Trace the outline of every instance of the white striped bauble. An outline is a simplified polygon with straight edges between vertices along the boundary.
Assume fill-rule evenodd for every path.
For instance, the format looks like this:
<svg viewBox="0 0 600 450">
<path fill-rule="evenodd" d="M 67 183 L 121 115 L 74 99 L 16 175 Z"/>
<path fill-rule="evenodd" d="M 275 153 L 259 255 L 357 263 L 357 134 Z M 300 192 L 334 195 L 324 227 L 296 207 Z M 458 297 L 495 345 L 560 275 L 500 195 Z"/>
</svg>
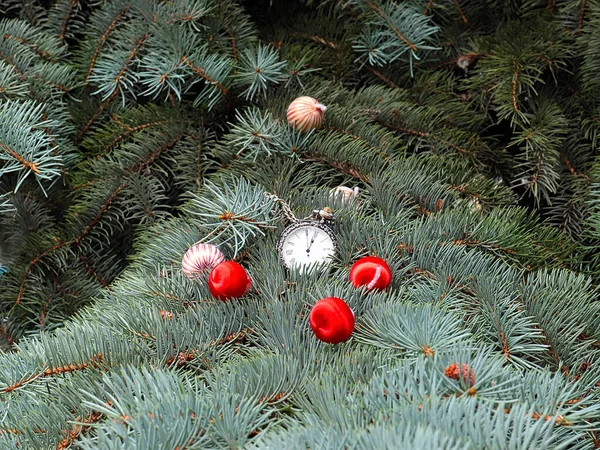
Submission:
<svg viewBox="0 0 600 450">
<path fill-rule="evenodd" d="M 327 108 L 326 106 L 320 103 L 314 98 L 306 96 L 302 96 L 294 100 L 289 106 L 287 110 L 287 119 L 289 124 L 296 129 L 303 132 L 318 128 L 322 125 L 324 118 L 324 114 Z"/>
<path fill-rule="evenodd" d="M 223 253 L 215 246 L 211 244 L 198 243 L 191 247 L 185 254 L 182 261 L 182 269 L 188 278 L 194 279 L 197 275 L 209 274 L 214 267 L 225 260 Z"/>
</svg>

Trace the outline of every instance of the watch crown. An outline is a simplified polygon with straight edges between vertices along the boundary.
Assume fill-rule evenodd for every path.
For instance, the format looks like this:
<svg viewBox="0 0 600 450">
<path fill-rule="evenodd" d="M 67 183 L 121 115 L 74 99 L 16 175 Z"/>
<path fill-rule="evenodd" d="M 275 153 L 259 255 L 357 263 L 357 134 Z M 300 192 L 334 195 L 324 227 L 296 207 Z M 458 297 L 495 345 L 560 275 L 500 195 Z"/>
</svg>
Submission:
<svg viewBox="0 0 600 450">
<path fill-rule="evenodd" d="M 319 211 L 319 215 L 322 219 L 329 220 L 333 219 L 333 212 L 331 208 L 329 207 L 325 207 Z"/>
</svg>

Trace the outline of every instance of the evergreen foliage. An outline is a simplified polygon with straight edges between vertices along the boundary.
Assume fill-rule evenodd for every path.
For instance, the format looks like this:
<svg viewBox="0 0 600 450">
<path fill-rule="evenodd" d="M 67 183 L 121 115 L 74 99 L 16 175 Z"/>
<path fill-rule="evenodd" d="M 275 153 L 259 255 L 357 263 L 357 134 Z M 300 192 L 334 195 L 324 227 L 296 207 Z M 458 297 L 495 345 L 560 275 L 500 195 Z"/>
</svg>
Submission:
<svg viewBox="0 0 600 450">
<path fill-rule="evenodd" d="M 0 449 L 130 448 L 145 449 L 240 448 L 591 449 L 600 447 L 600 308 L 597 285 L 600 274 L 600 162 L 597 158 L 600 97 L 600 2 L 589 0 L 470 1 L 466 0 L 339 0 L 315 1 L 171 0 L 12 0 L 3 2 L 0 24 L 0 411 Z M 284 225 L 280 206 L 264 193 L 272 193 L 288 202 L 297 218 L 328 205 L 334 210 L 338 246 L 330 267 L 301 272 L 282 268 L 275 247 Z M 196 241 L 216 243 L 227 256 L 248 268 L 254 287 L 245 298 L 224 302 L 212 298 L 206 285 L 181 273 L 181 258 Z M 307 322 L 311 305 L 327 295 L 345 299 L 357 317 L 351 340 L 334 346 L 316 340 Z M 372 254 L 387 260 L 393 272 L 392 286 L 382 293 L 354 289 L 348 281 L 349 268 L 359 257 Z M 284 117 L 290 101 L 307 94 L 328 106 L 324 127 L 304 134 L 291 128 Z M 338 185 L 360 186 L 360 196 L 347 203 L 329 192 Z M 447 376 L 452 364 L 460 375 Z"/>
</svg>

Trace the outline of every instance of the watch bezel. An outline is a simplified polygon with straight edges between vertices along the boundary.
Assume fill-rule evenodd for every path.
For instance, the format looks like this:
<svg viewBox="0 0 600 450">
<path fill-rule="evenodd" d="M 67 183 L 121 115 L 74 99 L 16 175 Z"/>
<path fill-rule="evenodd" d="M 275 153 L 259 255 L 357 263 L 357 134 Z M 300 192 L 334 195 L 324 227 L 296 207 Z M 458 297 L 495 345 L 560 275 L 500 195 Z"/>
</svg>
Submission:
<svg viewBox="0 0 600 450">
<path fill-rule="evenodd" d="M 285 268 L 291 269 L 292 267 L 287 264 L 283 255 L 283 245 L 287 237 L 299 228 L 309 226 L 318 228 L 326 233 L 331 238 L 333 247 L 333 256 L 337 251 L 337 238 L 334 231 L 327 223 L 314 220 L 302 220 L 289 225 L 282 231 L 277 244 L 277 251 L 280 262 Z M 331 264 L 332 260 L 330 257 L 328 260 L 327 265 Z M 302 263 L 301 266 L 305 266 Z"/>
</svg>

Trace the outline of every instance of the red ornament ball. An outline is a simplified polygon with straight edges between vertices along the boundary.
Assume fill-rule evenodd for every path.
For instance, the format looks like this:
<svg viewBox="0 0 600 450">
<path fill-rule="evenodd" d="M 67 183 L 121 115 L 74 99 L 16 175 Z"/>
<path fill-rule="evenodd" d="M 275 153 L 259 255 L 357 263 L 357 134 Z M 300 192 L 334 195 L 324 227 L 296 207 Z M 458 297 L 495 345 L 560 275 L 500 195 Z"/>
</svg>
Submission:
<svg viewBox="0 0 600 450">
<path fill-rule="evenodd" d="M 251 284 L 251 279 L 241 265 L 233 261 L 224 261 L 214 267 L 209 276 L 208 283 L 209 290 L 214 297 L 223 300 L 240 297 L 246 294 L 250 288 Z"/>
<path fill-rule="evenodd" d="M 355 318 L 353 312 L 344 300 L 336 297 L 329 297 L 319 300 L 313 307 L 309 316 L 309 322 L 312 329 L 317 338 L 322 341 L 327 343 L 336 344 L 347 340 L 351 335 L 354 329 Z"/>
<path fill-rule="evenodd" d="M 371 256 L 367 256 L 360 259 L 355 262 L 352 267 L 349 275 L 351 283 L 355 287 L 365 286 L 367 290 L 381 290 L 385 289 L 390 285 L 392 277 L 392 273 L 390 268 L 386 262 L 380 258 Z"/>
</svg>

